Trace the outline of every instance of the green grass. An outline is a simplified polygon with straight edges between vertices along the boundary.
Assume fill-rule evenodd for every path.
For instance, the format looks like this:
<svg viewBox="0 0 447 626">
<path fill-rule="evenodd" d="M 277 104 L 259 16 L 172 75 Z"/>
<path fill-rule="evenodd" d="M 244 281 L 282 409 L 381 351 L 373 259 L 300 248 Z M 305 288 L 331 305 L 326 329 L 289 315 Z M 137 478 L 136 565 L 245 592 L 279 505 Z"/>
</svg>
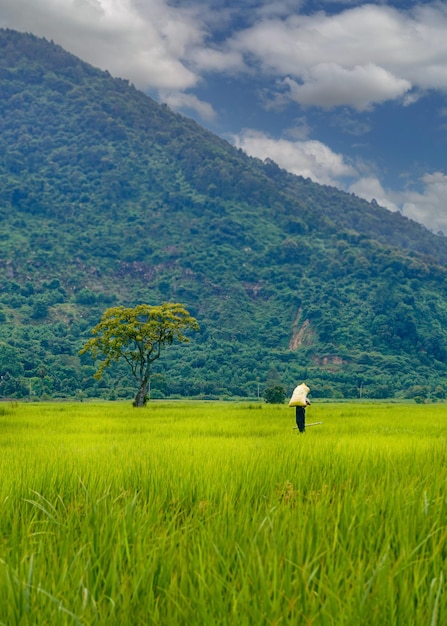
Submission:
<svg viewBox="0 0 447 626">
<path fill-rule="evenodd" d="M 300 436 L 294 429 L 294 411 L 286 407 L 251 404 L 164 402 L 140 410 L 121 404 L 0 404 L 0 624 L 13 625 L 222 625 L 284 624 L 441 626 L 447 619 L 445 586 L 447 547 L 447 482 L 446 407 L 442 405 L 314 404 L 307 412 L 307 422 L 324 421 Z"/>
</svg>

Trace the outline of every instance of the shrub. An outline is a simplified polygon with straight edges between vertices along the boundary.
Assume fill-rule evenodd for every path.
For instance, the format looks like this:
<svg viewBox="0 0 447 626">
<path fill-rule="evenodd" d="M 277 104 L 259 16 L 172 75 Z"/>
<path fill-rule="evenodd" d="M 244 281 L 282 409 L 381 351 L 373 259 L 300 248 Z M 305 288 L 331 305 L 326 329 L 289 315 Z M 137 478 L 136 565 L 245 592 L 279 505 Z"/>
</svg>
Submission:
<svg viewBox="0 0 447 626">
<path fill-rule="evenodd" d="M 283 404 L 286 398 L 286 393 L 285 389 L 282 385 L 279 384 L 266 388 L 263 393 L 263 396 L 266 403 L 275 404 Z"/>
</svg>

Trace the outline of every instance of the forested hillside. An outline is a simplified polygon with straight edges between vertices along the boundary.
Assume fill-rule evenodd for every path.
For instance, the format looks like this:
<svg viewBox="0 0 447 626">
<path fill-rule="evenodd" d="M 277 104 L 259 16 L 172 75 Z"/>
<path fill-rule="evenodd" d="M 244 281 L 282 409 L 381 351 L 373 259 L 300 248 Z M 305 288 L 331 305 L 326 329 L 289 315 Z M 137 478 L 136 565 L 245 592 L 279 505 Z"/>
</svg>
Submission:
<svg viewBox="0 0 447 626">
<path fill-rule="evenodd" d="M 94 363 L 77 353 L 108 306 L 182 302 L 202 327 L 188 346 L 171 346 L 154 366 L 152 397 L 177 396 L 222 397 L 252 397 L 276 380 L 290 388 L 306 379 L 314 397 L 446 397 L 447 350 L 447 240 L 401 216 L 337 190 L 289 174 L 272 163 L 252 159 L 192 121 L 160 105 L 127 83 L 82 62 L 51 42 L 14 31 L 0 31 L 0 397 L 133 397 L 134 387 L 126 369 L 117 367 L 99 382 L 93 379 Z"/>
</svg>

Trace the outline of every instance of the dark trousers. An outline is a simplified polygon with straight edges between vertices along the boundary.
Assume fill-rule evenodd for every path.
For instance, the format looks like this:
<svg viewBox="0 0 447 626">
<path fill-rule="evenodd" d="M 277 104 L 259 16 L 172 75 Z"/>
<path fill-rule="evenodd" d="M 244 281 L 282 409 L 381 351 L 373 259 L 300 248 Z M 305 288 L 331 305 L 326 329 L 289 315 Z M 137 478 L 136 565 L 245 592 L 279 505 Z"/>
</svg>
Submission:
<svg viewBox="0 0 447 626">
<path fill-rule="evenodd" d="M 301 433 L 305 432 L 305 407 L 297 406 L 296 409 L 296 422 L 298 429 Z"/>
</svg>

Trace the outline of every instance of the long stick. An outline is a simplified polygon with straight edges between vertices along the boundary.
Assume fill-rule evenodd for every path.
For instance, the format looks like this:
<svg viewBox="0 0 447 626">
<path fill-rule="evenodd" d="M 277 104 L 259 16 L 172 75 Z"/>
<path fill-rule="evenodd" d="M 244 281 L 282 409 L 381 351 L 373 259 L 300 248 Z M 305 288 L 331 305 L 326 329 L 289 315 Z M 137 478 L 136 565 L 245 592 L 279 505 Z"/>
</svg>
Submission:
<svg viewBox="0 0 447 626">
<path fill-rule="evenodd" d="M 322 424 L 323 422 L 319 421 L 321 422 L 310 423 L 305 425 L 307 427 L 318 425 Z M 294 427 L 293 428 L 293 429 L 297 429 L 298 427 L 296 426 Z"/>
</svg>

